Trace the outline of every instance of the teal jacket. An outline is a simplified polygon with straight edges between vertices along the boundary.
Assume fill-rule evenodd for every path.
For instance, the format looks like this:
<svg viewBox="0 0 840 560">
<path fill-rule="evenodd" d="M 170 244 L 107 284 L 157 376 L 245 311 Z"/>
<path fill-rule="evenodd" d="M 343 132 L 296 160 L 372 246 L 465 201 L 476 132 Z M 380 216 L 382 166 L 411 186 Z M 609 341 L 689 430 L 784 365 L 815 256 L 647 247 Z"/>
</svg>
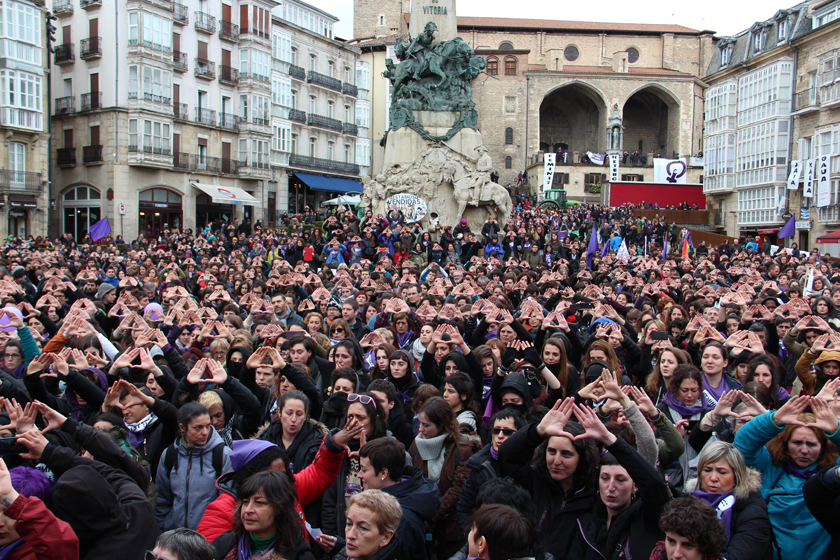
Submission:
<svg viewBox="0 0 840 560">
<path fill-rule="evenodd" d="M 781 554 L 784 559 L 808 560 L 822 560 L 825 556 L 831 541 L 830 535 L 811 514 L 804 501 L 803 488 L 806 480 L 787 473 L 782 466 L 773 464 L 770 454 L 766 448 L 766 444 L 781 433 L 785 427 L 775 424 L 772 411 L 752 419 L 737 432 L 734 442 L 735 447 L 741 452 L 747 465 L 755 468 L 762 473 L 762 495 L 768 503 L 768 510 L 776 541 L 781 550 Z M 840 446 L 840 429 L 833 434 L 826 434 L 829 440 Z M 807 471 L 816 470 L 815 464 L 801 470 Z M 774 549 L 774 557 L 778 559 L 778 551 Z"/>
</svg>

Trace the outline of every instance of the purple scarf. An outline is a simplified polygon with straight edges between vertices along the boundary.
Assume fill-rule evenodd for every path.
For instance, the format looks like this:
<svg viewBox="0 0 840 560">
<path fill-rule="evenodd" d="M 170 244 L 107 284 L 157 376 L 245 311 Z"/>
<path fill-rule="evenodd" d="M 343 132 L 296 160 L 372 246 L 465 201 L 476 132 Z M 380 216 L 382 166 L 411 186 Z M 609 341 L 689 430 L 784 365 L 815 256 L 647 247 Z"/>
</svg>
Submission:
<svg viewBox="0 0 840 560">
<path fill-rule="evenodd" d="M 237 548 L 238 553 L 237 560 L 249 560 L 252 558 L 268 557 L 263 555 L 267 553 L 271 554 L 275 541 L 272 541 L 271 545 L 261 552 L 256 554 L 251 551 L 250 545 L 248 540 L 247 533 L 244 533 L 240 538 Z"/>
<path fill-rule="evenodd" d="M 663 399 L 666 404 L 672 409 L 684 416 L 692 416 L 701 413 L 709 408 L 706 401 L 705 395 L 701 394 L 698 403 L 694 406 L 689 407 L 675 397 L 671 391 L 668 391 Z"/>
<path fill-rule="evenodd" d="M 21 538 L 17 540 L 0 547 L 0 560 L 4 560 L 12 555 L 13 552 L 24 542 Z"/>
<path fill-rule="evenodd" d="M 733 491 L 717 493 L 710 493 L 700 490 L 693 491 L 691 495 L 697 498 L 713 509 L 714 509 L 719 518 L 724 524 L 727 535 L 731 538 L 731 532 L 732 510 L 735 503 L 735 499 L 732 495 Z"/>
<path fill-rule="evenodd" d="M 397 338 L 399 349 L 410 351 L 410 347 L 413 342 L 413 337 L 414 333 L 412 329 L 408 329 L 405 333 L 401 334 L 397 333 Z"/>
<path fill-rule="evenodd" d="M 787 462 L 783 463 L 783 468 L 785 472 L 792 476 L 806 480 L 808 480 L 819 472 L 816 468 L 811 468 L 811 470 L 804 471 L 799 469 L 793 465 Z"/>
<path fill-rule="evenodd" d="M 498 460 L 498 452 L 491 444 L 490 451 L 491 456 L 494 460 Z"/>
</svg>

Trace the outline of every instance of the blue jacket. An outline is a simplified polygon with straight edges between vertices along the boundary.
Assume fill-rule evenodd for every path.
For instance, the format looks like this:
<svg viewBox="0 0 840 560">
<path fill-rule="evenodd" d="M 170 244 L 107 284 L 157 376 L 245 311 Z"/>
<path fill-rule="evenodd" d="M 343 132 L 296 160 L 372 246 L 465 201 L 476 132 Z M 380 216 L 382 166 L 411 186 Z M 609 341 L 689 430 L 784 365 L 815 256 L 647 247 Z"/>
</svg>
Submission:
<svg viewBox="0 0 840 560">
<path fill-rule="evenodd" d="M 216 486 L 216 473 L 212 463 L 213 448 L 225 442 L 212 426 L 211 435 L 204 445 L 193 449 L 190 455 L 179 440 L 174 445 L 178 455 L 171 472 L 166 472 L 165 457 L 172 449 L 166 448 L 160 458 L 155 485 L 158 491 L 158 497 L 155 514 L 159 527 L 163 531 L 179 527 L 185 527 L 196 530 L 207 506 L 219 496 L 219 491 Z M 222 473 L 232 470 L 230 458 L 231 449 L 225 446 L 223 456 Z"/>
<path fill-rule="evenodd" d="M 768 503 L 768 510 L 777 543 L 781 549 L 782 557 L 800 560 L 820 560 L 824 558 L 832 538 L 813 516 L 805 505 L 803 490 L 806 479 L 787 474 L 782 465 L 773 464 L 770 454 L 766 448 L 766 444 L 781 433 L 785 427 L 776 425 L 772 411 L 752 419 L 738 431 L 735 437 L 734 445 L 743 454 L 746 464 L 759 470 L 762 474 L 761 494 Z M 833 434 L 827 434 L 829 440 L 840 446 L 840 429 Z M 809 471 L 816 469 L 816 464 L 800 470 Z"/>
<path fill-rule="evenodd" d="M 387 250 L 390 256 L 393 257 L 395 252 L 394 249 L 394 244 L 398 239 L 397 235 L 392 233 L 390 237 L 385 235 L 386 234 L 382 233 L 378 235 L 378 240 L 380 247 L 387 247 Z"/>
</svg>

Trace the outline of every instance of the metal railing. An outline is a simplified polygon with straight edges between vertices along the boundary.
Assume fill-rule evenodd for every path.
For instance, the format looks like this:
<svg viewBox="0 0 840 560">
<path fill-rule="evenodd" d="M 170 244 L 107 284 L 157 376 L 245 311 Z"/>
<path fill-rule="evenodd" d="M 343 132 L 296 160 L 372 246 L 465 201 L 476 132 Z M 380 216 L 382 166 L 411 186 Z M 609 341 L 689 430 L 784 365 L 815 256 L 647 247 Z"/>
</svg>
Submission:
<svg viewBox="0 0 840 560">
<path fill-rule="evenodd" d="M 222 171 L 221 158 L 217 157 L 203 156 L 200 154 L 192 154 L 190 161 L 190 171 L 204 171 L 210 173 L 221 173 Z"/>
<path fill-rule="evenodd" d="M 216 126 L 216 113 L 215 111 L 199 107 L 196 107 L 195 116 L 195 122 L 206 125 L 211 126 Z"/>
<path fill-rule="evenodd" d="M 80 111 L 87 111 L 101 109 L 102 107 L 102 92 L 96 91 L 98 92 L 93 92 L 82 94 L 81 105 Z"/>
<path fill-rule="evenodd" d="M 346 134 L 356 136 L 358 135 L 358 127 L 356 124 L 352 123 L 344 123 L 344 127 L 343 131 L 345 135 Z"/>
<path fill-rule="evenodd" d="M 315 126 L 339 132 L 343 132 L 343 127 L 342 122 L 336 119 L 320 115 L 309 113 L 308 115 L 307 124 L 310 126 Z"/>
<path fill-rule="evenodd" d="M 76 165 L 76 148 L 57 148 L 57 165 L 60 167 L 72 167 Z"/>
<path fill-rule="evenodd" d="M 178 51 L 173 51 L 173 63 L 175 71 L 186 72 L 188 69 L 188 54 L 184 52 Z"/>
<path fill-rule="evenodd" d="M 72 114 L 75 110 L 75 96 L 67 96 L 65 97 L 57 98 L 55 101 L 55 115 L 67 114 Z"/>
<path fill-rule="evenodd" d="M 54 0 L 53 5 L 53 14 L 56 15 L 72 14 L 74 10 L 73 0 Z"/>
<path fill-rule="evenodd" d="M 290 64 L 289 69 L 289 76 L 296 79 L 303 81 L 306 79 L 306 72 L 304 68 Z"/>
<path fill-rule="evenodd" d="M 86 39 L 82 39 L 80 43 L 80 58 L 85 59 L 100 57 L 102 56 L 102 38 L 98 36 L 96 37 L 91 37 Z"/>
<path fill-rule="evenodd" d="M 168 156 L 172 155 L 169 148 L 156 147 L 158 146 L 144 145 L 141 150 L 141 147 L 137 145 L 129 145 L 127 150 L 131 153 L 137 153 L 141 152 L 149 154 Z"/>
<path fill-rule="evenodd" d="M 238 130 L 238 126 L 239 122 L 238 118 L 235 114 L 225 113 L 220 113 L 220 127 L 234 130 Z"/>
<path fill-rule="evenodd" d="M 59 65 L 73 63 L 75 59 L 74 50 L 74 44 L 72 43 L 65 44 L 54 46 L 54 61 L 56 65 Z"/>
<path fill-rule="evenodd" d="M 219 78 L 220 82 L 225 83 L 231 85 L 237 85 L 239 82 L 239 70 L 228 66 L 220 65 L 220 71 Z"/>
<path fill-rule="evenodd" d="M 101 6 L 102 2 L 102 0 L 80 0 L 80 7 L 84 9 L 90 8 L 92 7 Z"/>
<path fill-rule="evenodd" d="M 227 158 L 221 158 L 221 173 L 226 174 L 239 174 L 239 170 L 241 166 L 240 162 L 238 160 Z"/>
<path fill-rule="evenodd" d="M 342 92 L 344 94 L 356 97 L 358 96 L 358 86 L 351 84 L 345 82 L 343 85 Z"/>
<path fill-rule="evenodd" d="M 179 120 L 189 120 L 188 105 L 185 103 L 174 103 L 174 119 Z"/>
<path fill-rule="evenodd" d="M 91 145 L 89 146 L 83 146 L 83 164 L 92 163 L 103 162 L 102 151 L 103 145 Z"/>
<path fill-rule="evenodd" d="M 196 22 L 195 20 L 195 30 L 213 34 L 216 32 L 216 18 L 206 13 L 197 10 L 195 13 Z"/>
<path fill-rule="evenodd" d="M 290 109 L 288 115 L 288 120 L 289 120 L 303 124 L 307 123 L 306 122 L 306 113 L 303 111 L 295 109 Z"/>
<path fill-rule="evenodd" d="M 196 57 L 194 60 L 195 66 L 194 72 L 195 76 L 210 79 L 215 79 L 216 72 L 215 71 L 215 62 L 201 58 Z"/>
<path fill-rule="evenodd" d="M 340 92 L 342 91 L 342 84 L 340 80 L 314 71 L 309 71 L 307 77 L 307 82 Z"/>
<path fill-rule="evenodd" d="M 189 170 L 190 159 L 190 155 L 188 153 L 180 152 L 175 152 L 173 158 L 173 168 L 181 170 Z"/>
<path fill-rule="evenodd" d="M 809 89 L 804 91 L 796 93 L 795 96 L 794 110 L 800 110 L 809 107 L 818 107 L 819 103 L 819 98 L 817 89 Z"/>
<path fill-rule="evenodd" d="M 222 20 L 220 23 L 220 38 L 224 40 L 228 40 L 234 42 L 238 42 L 240 38 L 240 30 L 239 26 L 230 22 Z"/>
<path fill-rule="evenodd" d="M 15 192 L 29 192 L 35 194 L 41 194 L 43 187 L 42 174 L 39 172 L 32 172 L 9 170 L 0 169 L 0 190 Z"/>
<path fill-rule="evenodd" d="M 291 154 L 289 160 L 289 165 L 293 167 L 298 167 L 337 173 L 355 175 L 359 175 L 359 166 L 356 164 L 332 161 L 332 160 L 301 155 Z"/>
<path fill-rule="evenodd" d="M 184 5 L 177 2 L 173 2 L 173 19 L 176 24 L 188 25 L 189 21 L 188 10 L 187 6 Z"/>
</svg>

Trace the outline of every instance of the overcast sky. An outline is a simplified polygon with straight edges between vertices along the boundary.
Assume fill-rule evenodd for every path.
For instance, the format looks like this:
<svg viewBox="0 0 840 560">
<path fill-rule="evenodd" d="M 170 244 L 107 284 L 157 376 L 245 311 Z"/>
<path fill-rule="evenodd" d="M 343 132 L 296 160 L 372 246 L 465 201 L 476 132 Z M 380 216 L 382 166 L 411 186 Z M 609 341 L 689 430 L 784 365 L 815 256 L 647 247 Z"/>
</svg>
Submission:
<svg viewBox="0 0 840 560">
<path fill-rule="evenodd" d="M 534 18 L 561 20 L 675 24 L 699 30 L 713 30 L 720 36 L 728 36 L 748 28 L 757 21 L 769 19 L 779 10 L 797 3 L 777 4 L 763 0 L 704 0 L 689 2 L 654 0 L 601 0 L 597 2 L 547 2 L 543 0 L 519 0 L 515 2 L 478 0 L 457 0 L 458 15 L 469 16 Z M 347 39 L 352 38 L 353 0 L 306 0 L 311 4 L 341 19 L 335 32 L 336 36 Z M 515 5 L 515 12 L 510 8 Z"/>
</svg>

